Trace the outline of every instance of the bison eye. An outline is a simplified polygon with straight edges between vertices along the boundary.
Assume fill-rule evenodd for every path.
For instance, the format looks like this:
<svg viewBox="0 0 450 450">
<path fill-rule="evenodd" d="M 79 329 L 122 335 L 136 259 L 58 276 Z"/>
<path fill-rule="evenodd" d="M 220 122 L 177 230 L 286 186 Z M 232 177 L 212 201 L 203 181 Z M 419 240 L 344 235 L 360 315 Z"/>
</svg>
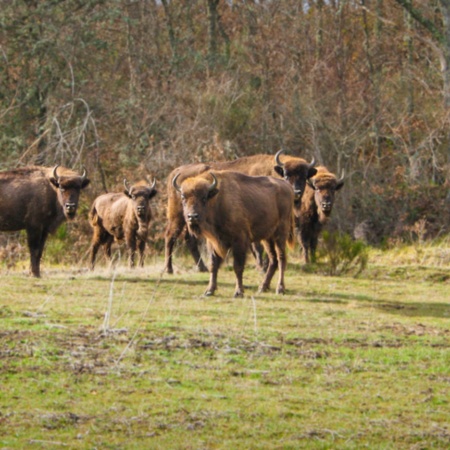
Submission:
<svg viewBox="0 0 450 450">
<path fill-rule="evenodd" d="M 66 189 L 60 187 L 60 192 L 63 192 L 61 193 L 65 192 Z"/>
<path fill-rule="evenodd" d="M 183 194 L 181 194 L 181 200 L 185 201 L 183 200 L 185 200 L 185 195 Z"/>
</svg>

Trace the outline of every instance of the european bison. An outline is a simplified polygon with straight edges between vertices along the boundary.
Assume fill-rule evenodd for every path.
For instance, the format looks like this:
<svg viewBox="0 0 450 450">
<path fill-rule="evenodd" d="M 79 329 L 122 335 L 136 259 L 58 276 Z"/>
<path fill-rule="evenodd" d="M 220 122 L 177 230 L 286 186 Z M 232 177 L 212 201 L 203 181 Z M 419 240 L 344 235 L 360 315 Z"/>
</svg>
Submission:
<svg viewBox="0 0 450 450">
<path fill-rule="evenodd" d="M 0 173 L 0 231 L 17 231 L 25 229 L 27 234 L 28 245 L 30 253 L 30 271 L 33 276 L 40 277 L 40 263 L 46 240 L 49 234 L 54 232 L 66 219 L 73 219 L 76 214 L 79 199 L 80 191 L 88 185 L 90 181 L 86 176 L 86 170 L 81 176 L 74 171 L 57 165 L 53 168 L 34 166 L 20 168 Z"/>
<path fill-rule="evenodd" d="M 316 251 L 319 235 L 323 227 L 327 222 L 332 210 L 336 191 L 340 190 L 344 184 L 344 175 L 339 179 L 324 166 L 318 166 L 316 175 L 309 180 L 301 203 L 300 213 L 296 217 L 296 228 L 306 263 L 314 262 L 316 257 Z"/>
<path fill-rule="evenodd" d="M 125 240 L 129 253 L 129 266 L 134 268 L 136 249 L 138 245 L 140 255 L 139 264 L 142 268 L 144 261 L 144 254 L 148 233 L 148 228 L 152 215 L 149 201 L 158 193 L 155 188 L 156 180 L 150 185 L 145 180 L 130 186 L 126 179 L 124 179 L 125 189 L 123 193 L 109 193 L 101 195 L 94 200 L 89 215 L 89 220 L 93 230 L 91 254 L 91 269 L 94 269 L 96 256 L 100 246 L 104 245 L 107 256 L 111 261 L 111 247 L 114 240 L 119 241 Z"/>
<path fill-rule="evenodd" d="M 180 195 L 184 216 L 190 233 L 196 237 L 205 237 L 211 253 L 210 282 L 204 295 L 213 295 L 217 288 L 217 275 L 219 268 L 229 249 L 231 249 L 236 280 L 235 297 L 243 296 L 243 276 L 246 254 L 251 243 L 261 241 L 268 255 L 269 263 L 264 279 L 259 289 L 261 293 L 269 289 L 271 280 L 278 265 L 279 277 L 276 293 L 285 292 L 284 275 L 286 264 L 285 248 L 287 241 L 291 246 L 294 241 L 294 226 L 293 208 L 294 194 L 292 188 L 286 181 L 271 177 L 251 177 L 237 172 L 219 171 L 213 171 L 188 178 L 178 184 L 179 174 L 172 178 L 172 186 Z"/>
<path fill-rule="evenodd" d="M 179 196 L 172 185 L 173 178 L 178 175 L 179 184 L 186 178 L 200 174 L 210 169 L 232 171 L 239 172 L 251 176 L 268 176 L 281 177 L 290 183 L 294 191 L 294 208 L 300 210 L 301 197 L 305 189 L 306 181 L 316 173 L 314 158 L 310 163 L 301 158 L 292 156 L 282 155 L 283 150 L 279 150 L 275 155 L 258 155 L 243 157 L 232 161 L 191 164 L 181 166 L 173 170 L 168 177 L 168 185 L 167 224 L 165 232 L 165 268 L 169 274 L 173 273 L 172 256 L 174 246 L 179 236 L 184 230 L 186 225 Z M 187 232 L 185 237 L 188 248 L 194 259 L 200 271 L 204 272 L 208 271 L 199 253 L 197 239 Z M 252 249 L 259 265 L 262 265 L 261 253 L 256 249 Z"/>
</svg>

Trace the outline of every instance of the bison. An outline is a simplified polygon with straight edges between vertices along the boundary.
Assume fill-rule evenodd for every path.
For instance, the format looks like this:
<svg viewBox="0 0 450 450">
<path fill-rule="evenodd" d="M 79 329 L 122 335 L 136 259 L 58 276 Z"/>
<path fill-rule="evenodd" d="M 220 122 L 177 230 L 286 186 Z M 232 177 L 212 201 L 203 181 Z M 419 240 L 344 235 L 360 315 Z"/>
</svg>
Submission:
<svg viewBox="0 0 450 450">
<path fill-rule="evenodd" d="M 210 279 L 205 295 L 213 295 L 217 288 L 217 275 L 220 266 L 230 248 L 233 256 L 233 266 L 236 277 L 235 297 L 243 297 L 243 274 L 247 252 L 251 243 L 261 241 L 268 255 L 269 264 L 259 291 L 263 292 L 269 289 L 271 281 L 278 265 L 279 277 L 276 292 L 281 294 L 285 292 L 284 275 L 286 264 L 286 243 L 292 246 L 294 239 L 293 227 L 294 223 L 293 211 L 294 193 L 291 187 L 286 181 L 272 177 L 251 177 L 238 172 L 220 171 L 211 171 L 185 179 L 178 185 L 179 173 L 172 178 L 172 186 L 180 196 L 184 217 L 190 234 L 198 238 L 205 237 L 211 254 Z"/>
<path fill-rule="evenodd" d="M 52 168 L 40 166 L 32 166 L 6 171 L 0 173 L 0 231 L 13 231 L 26 230 L 28 245 L 30 253 L 30 271 L 33 276 L 40 277 L 40 263 L 48 234 L 53 232 L 67 219 L 71 220 L 75 217 L 81 190 L 87 186 L 90 181 L 86 176 L 86 169 L 81 176 L 69 169 L 57 165 Z"/>
<path fill-rule="evenodd" d="M 181 201 L 174 188 L 172 182 L 173 178 L 178 175 L 179 184 L 185 179 L 195 175 L 198 175 L 211 169 L 215 170 L 239 172 L 251 176 L 268 176 L 281 177 L 290 183 L 294 191 L 294 208 L 299 210 L 303 193 L 305 189 L 306 181 L 316 173 L 314 157 L 310 163 L 301 158 L 285 155 L 281 156 L 284 150 L 279 150 L 275 156 L 263 154 L 239 158 L 233 161 L 190 164 L 178 167 L 172 171 L 168 178 L 167 226 L 165 232 L 165 269 L 169 274 L 173 273 L 172 255 L 174 246 L 179 236 L 185 229 L 186 223 L 183 215 Z M 197 239 L 187 231 L 185 237 L 188 248 L 201 272 L 208 271 L 199 253 Z M 254 252 L 258 265 L 262 265 L 261 253 L 255 247 Z"/>
<path fill-rule="evenodd" d="M 114 240 L 119 241 L 124 240 L 129 251 L 129 266 L 134 268 L 136 248 L 139 247 L 139 264 L 142 268 L 144 261 L 144 254 L 148 233 L 148 228 L 152 215 L 149 202 L 157 193 L 155 179 L 151 185 L 146 181 L 141 181 L 131 186 L 125 178 L 124 181 L 125 189 L 123 193 L 108 193 L 98 196 L 94 201 L 89 213 L 89 221 L 93 229 L 93 234 L 91 250 L 91 269 L 94 269 L 96 256 L 100 246 L 104 244 L 107 257 L 111 260 L 111 247 Z"/>
<path fill-rule="evenodd" d="M 344 175 L 339 179 L 324 166 L 318 166 L 316 175 L 309 180 L 301 202 L 300 212 L 296 216 L 296 228 L 299 240 L 304 253 L 305 263 L 315 262 L 319 234 L 328 220 L 332 211 L 336 191 L 340 190 L 344 184 Z"/>
</svg>

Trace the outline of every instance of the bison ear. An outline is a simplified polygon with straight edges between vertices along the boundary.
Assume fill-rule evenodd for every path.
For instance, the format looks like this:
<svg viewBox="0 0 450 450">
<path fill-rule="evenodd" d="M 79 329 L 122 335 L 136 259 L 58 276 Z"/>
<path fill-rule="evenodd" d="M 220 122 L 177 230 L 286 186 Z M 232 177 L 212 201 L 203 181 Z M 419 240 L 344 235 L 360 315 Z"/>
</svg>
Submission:
<svg viewBox="0 0 450 450">
<path fill-rule="evenodd" d="M 82 186 L 81 187 L 82 189 L 86 187 L 90 184 L 90 179 L 85 178 L 82 182 Z"/>
<path fill-rule="evenodd" d="M 311 167 L 310 169 L 309 167 L 307 178 L 310 178 L 316 175 L 317 173 L 317 169 L 313 167 Z"/>
<path fill-rule="evenodd" d="M 277 174 L 283 178 L 284 178 L 284 171 L 282 167 L 278 165 L 276 166 L 274 166 L 274 170 Z"/>
<path fill-rule="evenodd" d="M 148 198 L 150 199 L 154 197 L 158 192 L 156 189 L 153 189 L 150 193 Z"/>
<path fill-rule="evenodd" d="M 131 198 L 131 196 L 128 190 L 126 188 L 123 192 L 127 197 Z"/>
<path fill-rule="evenodd" d="M 215 188 L 211 190 L 208 193 L 208 199 L 210 199 L 217 195 L 219 191 L 219 189 Z"/>
</svg>

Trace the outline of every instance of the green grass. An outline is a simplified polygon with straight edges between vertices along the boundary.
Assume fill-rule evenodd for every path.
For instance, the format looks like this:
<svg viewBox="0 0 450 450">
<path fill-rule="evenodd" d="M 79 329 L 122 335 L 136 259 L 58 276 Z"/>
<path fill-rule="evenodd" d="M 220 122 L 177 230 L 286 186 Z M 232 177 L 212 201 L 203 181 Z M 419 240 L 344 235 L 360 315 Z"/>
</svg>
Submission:
<svg viewBox="0 0 450 450">
<path fill-rule="evenodd" d="M 357 278 L 347 276 L 333 277 L 320 275 L 320 266 L 305 268 L 294 254 L 286 278 L 287 294 L 256 293 L 261 277 L 250 260 L 243 277 L 247 292 L 243 299 L 233 299 L 234 275 L 229 266 L 219 272 L 219 289 L 215 297 L 203 297 L 209 275 L 192 272 L 189 261 L 178 258 L 176 275 L 161 275 L 162 257 L 149 258 L 145 268 L 132 271 L 120 265 L 116 272 L 100 266 L 92 273 L 84 270 L 85 261 L 77 262 L 77 267 L 51 266 L 44 260 L 42 280 L 28 277 L 19 262 L 14 270 L 1 270 L 0 331 L 0 448 L 159 449 L 445 449 L 450 447 L 450 265 L 398 265 L 399 254 L 372 254 L 367 270 Z"/>
</svg>

